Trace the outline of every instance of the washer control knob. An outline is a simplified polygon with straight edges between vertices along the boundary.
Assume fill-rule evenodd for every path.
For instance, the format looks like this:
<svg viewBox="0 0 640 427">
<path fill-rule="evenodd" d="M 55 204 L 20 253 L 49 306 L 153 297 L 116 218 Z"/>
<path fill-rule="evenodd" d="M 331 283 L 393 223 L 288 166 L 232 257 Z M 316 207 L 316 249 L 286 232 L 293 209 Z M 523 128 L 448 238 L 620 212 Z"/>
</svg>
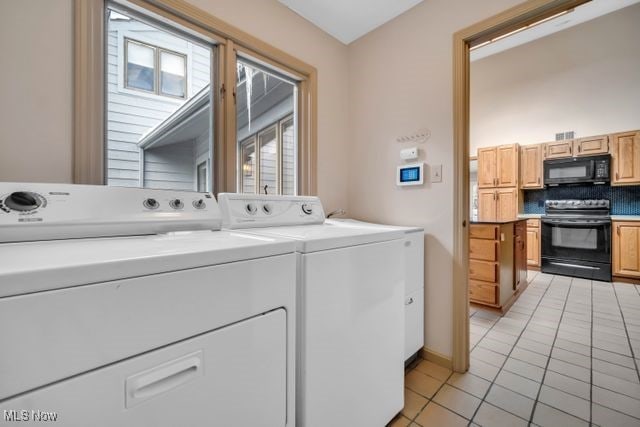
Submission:
<svg viewBox="0 0 640 427">
<path fill-rule="evenodd" d="M 303 213 L 307 215 L 311 215 L 313 212 L 313 210 L 312 205 L 306 204 L 302 204 L 301 208 Z"/>
<path fill-rule="evenodd" d="M 23 212 L 30 211 L 37 209 L 41 204 L 39 197 L 35 193 L 20 191 L 10 194 L 5 200 L 5 205 L 10 209 Z"/>
<path fill-rule="evenodd" d="M 247 203 L 245 206 L 245 211 L 251 215 L 255 215 L 257 212 L 257 207 L 255 203 Z"/>
<path fill-rule="evenodd" d="M 173 209 L 181 209 L 184 207 L 184 203 L 179 199 L 174 199 L 170 201 L 169 204 Z"/>
<path fill-rule="evenodd" d="M 159 204 L 157 200 L 153 198 L 148 198 L 144 200 L 143 205 L 148 209 L 157 209 L 159 206 Z"/>
<path fill-rule="evenodd" d="M 203 199 L 193 200 L 193 205 L 195 209 L 204 209 L 206 206 L 206 204 L 204 200 Z"/>
<path fill-rule="evenodd" d="M 264 204 L 262 207 L 263 212 L 268 215 L 272 214 L 273 210 L 272 206 L 269 204 Z"/>
</svg>

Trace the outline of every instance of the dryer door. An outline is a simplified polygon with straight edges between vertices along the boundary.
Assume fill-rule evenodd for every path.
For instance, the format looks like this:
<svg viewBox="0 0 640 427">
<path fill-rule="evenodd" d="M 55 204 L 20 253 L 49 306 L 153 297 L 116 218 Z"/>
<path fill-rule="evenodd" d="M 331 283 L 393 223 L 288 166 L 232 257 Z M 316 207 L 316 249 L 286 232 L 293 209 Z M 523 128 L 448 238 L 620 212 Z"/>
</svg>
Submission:
<svg viewBox="0 0 640 427">
<path fill-rule="evenodd" d="M 40 425 L 42 420 L 51 420 L 53 416 L 63 426 L 130 427 L 152 426 L 156 427 L 249 426 L 279 427 L 286 425 L 286 338 L 286 311 L 279 309 L 119 363 L 100 369 L 0 403 L 0 411 L 5 414 L 0 424 L 8 423 L 7 415 L 14 420 L 24 420 L 19 425 Z"/>
</svg>

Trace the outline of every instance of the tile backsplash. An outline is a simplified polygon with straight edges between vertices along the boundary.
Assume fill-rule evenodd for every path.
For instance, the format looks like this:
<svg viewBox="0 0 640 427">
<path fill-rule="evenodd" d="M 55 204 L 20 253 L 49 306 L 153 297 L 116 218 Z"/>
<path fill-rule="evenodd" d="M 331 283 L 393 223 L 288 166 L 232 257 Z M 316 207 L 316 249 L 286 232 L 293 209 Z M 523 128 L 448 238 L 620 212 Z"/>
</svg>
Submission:
<svg viewBox="0 0 640 427">
<path fill-rule="evenodd" d="M 538 190 L 524 190 L 524 213 L 529 214 L 544 214 L 544 201 L 549 200 L 572 199 L 608 199 L 611 203 L 611 215 L 640 215 L 640 186 L 635 186 L 613 187 L 606 185 L 585 185 L 583 186 L 566 186 L 554 187 Z"/>
</svg>

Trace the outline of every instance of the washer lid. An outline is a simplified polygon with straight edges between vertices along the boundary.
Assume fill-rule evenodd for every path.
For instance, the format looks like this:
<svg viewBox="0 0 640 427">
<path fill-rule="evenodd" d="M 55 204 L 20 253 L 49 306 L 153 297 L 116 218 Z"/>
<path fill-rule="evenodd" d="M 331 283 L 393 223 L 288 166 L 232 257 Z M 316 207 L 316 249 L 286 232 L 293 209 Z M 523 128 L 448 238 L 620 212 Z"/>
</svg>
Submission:
<svg viewBox="0 0 640 427">
<path fill-rule="evenodd" d="M 201 267 L 295 252 L 295 244 L 289 240 L 273 237 L 250 235 L 227 231 L 192 231 L 145 236 L 58 240 L 35 242 L 0 244 L 0 297 L 23 294 L 166 272 Z"/>
<path fill-rule="evenodd" d="M 369 227 L 349 227 L 325 222 L 321 224 L 298 226 L 280 227 L 260 228 L 243 231 L 265 236 L 280 237 L 296 240 L 297 244 L 297 251 L 303 253 L 307 253 L 353 246 L 399 239 L 403 239 L 405 235 L 404 231 L 392 229 L 377 228 Z"/>
</svg>

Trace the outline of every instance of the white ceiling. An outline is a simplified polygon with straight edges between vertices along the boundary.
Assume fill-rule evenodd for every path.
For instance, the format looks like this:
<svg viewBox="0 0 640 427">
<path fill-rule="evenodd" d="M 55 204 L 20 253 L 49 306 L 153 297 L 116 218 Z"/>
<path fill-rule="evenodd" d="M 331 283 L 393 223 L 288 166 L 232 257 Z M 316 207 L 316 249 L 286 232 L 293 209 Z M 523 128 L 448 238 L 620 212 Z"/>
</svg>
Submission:
<svg viewBox="0 0 640 427">
<path fill-rule="evenodd" d="M 572 12 L 558 17 L 502 39 L 476 49 L 471 52 L 471 61 L 481 59 L 512 48 L 566 29 L 579 24 L 596 18 L 639 2 L 640 0 L 592 0 L 592 1 L 578 7 Z"/>
<path fill-rule="evenodd" d="M 424 0 L 277 0 L 301 16 L 314 24 L 343 43 L 348 44 L 387 22 L 423 1 Z"/>
</svg>

